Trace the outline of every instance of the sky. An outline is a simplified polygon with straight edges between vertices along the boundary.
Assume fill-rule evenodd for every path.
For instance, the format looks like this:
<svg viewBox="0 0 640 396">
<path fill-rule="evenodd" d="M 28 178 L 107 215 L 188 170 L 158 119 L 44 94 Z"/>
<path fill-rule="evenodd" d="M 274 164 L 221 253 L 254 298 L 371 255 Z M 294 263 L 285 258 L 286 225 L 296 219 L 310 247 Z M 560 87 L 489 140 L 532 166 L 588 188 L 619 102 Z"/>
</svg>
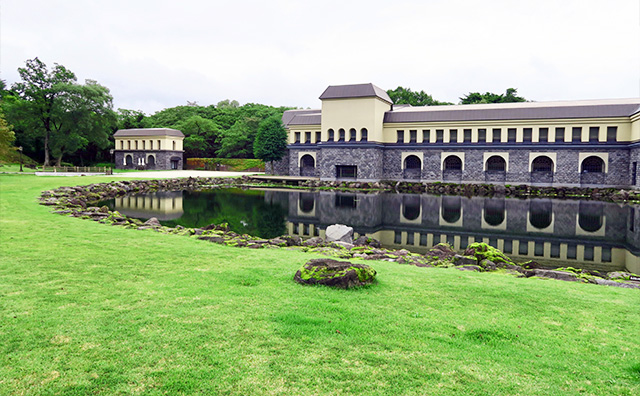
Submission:
<svg viewBox="0 0 640 396">
<path fill-rule="evenodd" d="M 640 97 L 640 0 L 472 0 L 299 1 L 287 0 L 252 1 L 184 0 L 1 0 L 0 5 L 0 78 L 10 85 L 20 80 L 17 69 L 36 56 L 50 67 L 56 62 L 73 71 L 81 82 L 89 78 L 111 89 L 115 107 L 143 111 L 148 114 L 192 101 L 207 106 L 225 99 L 279 106 L 320 108 L 319 96 L 328 85 L 372 83 L 386 90 L 401 86 L 428 93 L 438 100 L 455 103 L 468 92 L 503 92 L 510 87 L 517 88 L 520 95 L 535 101 Z"/>
</svg>

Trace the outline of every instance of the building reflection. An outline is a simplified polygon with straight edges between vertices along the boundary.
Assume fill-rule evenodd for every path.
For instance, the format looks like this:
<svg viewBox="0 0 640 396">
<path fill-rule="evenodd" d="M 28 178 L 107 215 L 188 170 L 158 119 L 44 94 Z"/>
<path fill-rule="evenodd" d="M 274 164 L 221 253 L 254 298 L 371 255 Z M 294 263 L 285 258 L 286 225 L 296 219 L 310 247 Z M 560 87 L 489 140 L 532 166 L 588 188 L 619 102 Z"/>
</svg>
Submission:
<svg viewBox="0 0 640 396">
<path fill-rule="evenodd" d="M 332 192 L 267 192 L 265 194 L 289 207 L 287 219 L 289 233 L 304 237 L 323 236 L 327 226 L 338 223 L 353 226 L 356 235 L 367 235 L 379 240 L 387 247 L 422 252 L 440 242 L 447 242 L 459 250 L 474 242 L 485 242 L 522 261 L 532 259 L 548 267 L 573 266 L 610 271 L 623 269 L 640 274 L 640 237 L 637 231 L 640 214 L 640 207 L 602 202 L 569 200 L 539 199 L 522 200 L 518 199 L 420 195 L 414 194 L 351 194 Z"/>
<path fill-rule="evenodd" d="M 183 191 L 167 191 L 165 192 L 160 192 L 120 197 L 114 198 L 114 205 L 115 209 L 124 215 L 135 218 L 146 219 L 154 217 L 161 221 L 168 220 L 173 220 L 179 218 L 183 215 Z"/>
</svg>

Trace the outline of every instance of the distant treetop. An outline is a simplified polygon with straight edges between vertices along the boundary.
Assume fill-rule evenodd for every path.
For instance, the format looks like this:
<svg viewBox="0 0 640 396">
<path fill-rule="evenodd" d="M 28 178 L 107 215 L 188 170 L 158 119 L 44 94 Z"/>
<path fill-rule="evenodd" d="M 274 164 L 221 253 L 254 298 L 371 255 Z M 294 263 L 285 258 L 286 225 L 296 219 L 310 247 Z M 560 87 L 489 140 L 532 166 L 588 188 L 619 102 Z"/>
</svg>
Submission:
<svg viewBox="0 0 640 396">
<path fill-rule="evenodd" d="M 524 102 L 528 101 L 526 99 L 517 95 L 517 88 L 508 88 L 504 94 L 497 94 L 489 92 L 482 94 L 475 92 L 470 93 L 460 98 L 460 104 L 472 104 L 495 103 L 503 103 Z"/>
<path fill-rule="evenodd" d="M 423 91 L 415 92 L 410 89 L 399 86 L 394 90 L 388 90 L 387 93 L 392 100 L 394 104 L 408 104 L 412 106 L 425 106 L 448 105 L 453 104 L 448 102 L 443 102 L 433 99 L 433 97 Z"/>
</svg>

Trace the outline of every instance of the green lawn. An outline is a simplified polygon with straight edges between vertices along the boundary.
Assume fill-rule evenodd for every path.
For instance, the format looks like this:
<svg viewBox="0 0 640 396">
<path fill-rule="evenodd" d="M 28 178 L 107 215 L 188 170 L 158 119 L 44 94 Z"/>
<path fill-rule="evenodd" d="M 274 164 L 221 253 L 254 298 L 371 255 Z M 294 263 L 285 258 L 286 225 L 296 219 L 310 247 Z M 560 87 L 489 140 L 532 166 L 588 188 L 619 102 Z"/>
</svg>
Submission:
<svg viewBox="0 0 640 396">
<path fill-rule="evenodd" d="M 40 190 L 110 180 L 103 177 L 37 177 L 30 175 L 0 175 L 0 395 L 162 395 L 200 394 L 205 395 L 313 395 L 640 395 L 640 291 L 539 279 L 521 279 L 494 273 L 471 273 L 448 269 L 427 269 L 385 262 L 373 262 L 380 281 L 372 287 L 348 291 L 296 285 L 292 280 L 295 270 L 313 255 L 283 250 L 257 250 L 227 247 L 185 237 L 119 228 L 49 213 L 49 208 L 36 204 Z"/>
</svg>

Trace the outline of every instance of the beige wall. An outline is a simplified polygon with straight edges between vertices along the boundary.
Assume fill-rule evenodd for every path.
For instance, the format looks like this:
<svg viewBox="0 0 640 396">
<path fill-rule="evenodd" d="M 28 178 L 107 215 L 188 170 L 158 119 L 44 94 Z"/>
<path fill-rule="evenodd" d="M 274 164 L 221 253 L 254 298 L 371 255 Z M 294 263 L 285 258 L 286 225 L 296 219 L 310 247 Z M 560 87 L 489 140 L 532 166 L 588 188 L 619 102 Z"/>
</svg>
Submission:
<svg viewBox="0 0 640 396">
<path fill-rule="evenodd" d="M 118 150 L 170 150 L 183 151 L 183 138 L 171 136 L 149 136 L 139 137 L 131 136 L 129 137 L 115 137 L 115 149 Z M 173 145 L 175 141 L 175 149 Z"/>
<path fill-rule="evenodd" d="M 348 133 L 351 128 L 355 129 L 357 133 L 356 141 L 360 141 L 360 132 L 362 128 L 366 128 L 368 132 L 368 141 L 382 141 L 383 137 L 383 125 L 384 113 L 391 109 L 391 105 L 375 97 L 368 97 L 366 98 L 330 99 L 326 99 L 322 101 L 322 117 L 321 121 L 322 141 L 326 141 L 328 137 L 328 130 L 333 128 L 335 135 L 335 141 L 340 137 L 338 132 L 340 128 L 344 129 Z"/>
<path fill-rule="evenodd" d="M 311 135 L 311 143 L 318 143 L 316 140 L 316 132 L 321 131 L 321 125 L 289 125 L 288 128 L 289 128 L 288 141 L 290 144 L 295 143 L 295 134 L 299 132 L 301 137 L 300 141 L 303 143 L 309 143 L 305 141 L 305 133 L 310 131 Z"/>
<path fill-rule="evenodd" d="M 451 129 L 457 129 L 457 142 L 462 143 L 464 139 L 464 129 L 471 129 L 472 135 L 472 142 L 478 142 L 478 129 L 486 129 L 486 142 L 493 142 L 493 129 L 501 129 L 501 142 L 508 142 L 508 129 L 516 129 L 516 142 L 523 142 L 524 128 L 532 128 L 532 142 L 539 142 L 540 128 L 548 128 L 549 142 L 555 142 L 555 127 L 561 127 L 565 128 L 564 142 L 572 142 L 572 127 L 582 127 L 581 141 L 588 142 L 590 127 L 599 127 L 599 141 L 603 142 L 607 141 L 607 127 L 612 126 L 617 127 L 617 141 L 627 142 L 640 139 L 640 116 L 633 124 L 633 134 L 632 130 L 632 121 L 628 118 L 623 118 L 589 119 L 559 119 L 527 120 L 491 121 L 456 122 L 418 123 L 388 123 L 384 125 L 382 142 L 394 144 L 397 140 L 397 130 L 404 130 L 404 142 L 408 143 L 410 138 L 409 130 L 417 130 L 417 143 L 423 143 L 423 130 L 430 130 L 430 143 L 436 143 L 436 130 L 443 130 L 443 142 L 448 143 Z"/>
</svg>

